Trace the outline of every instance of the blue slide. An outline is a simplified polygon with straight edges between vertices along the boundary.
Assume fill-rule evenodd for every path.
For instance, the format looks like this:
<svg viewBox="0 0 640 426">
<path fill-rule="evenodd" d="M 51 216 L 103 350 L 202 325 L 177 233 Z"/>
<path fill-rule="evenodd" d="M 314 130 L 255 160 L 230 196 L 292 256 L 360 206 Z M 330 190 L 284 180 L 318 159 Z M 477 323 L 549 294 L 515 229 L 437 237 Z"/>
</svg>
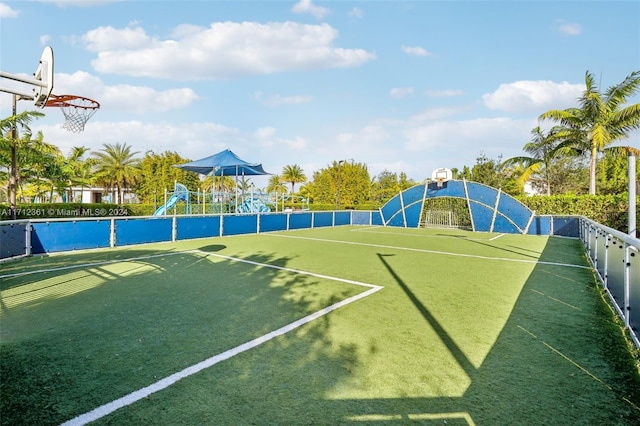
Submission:
<svg viewBox="0 0 640 426">
<path fill-rule="evenodd" d="M 160 216 L 165 215 L 167 211 L 173 207 L 181 200 L 187 200 L 188 196 L 188 192 L 187 188 L 180 184 L 177 184 L 177 190 L 167 201 L 164 205 L 160 207 L 155 211 L 154 216 Z"/>
</svg>

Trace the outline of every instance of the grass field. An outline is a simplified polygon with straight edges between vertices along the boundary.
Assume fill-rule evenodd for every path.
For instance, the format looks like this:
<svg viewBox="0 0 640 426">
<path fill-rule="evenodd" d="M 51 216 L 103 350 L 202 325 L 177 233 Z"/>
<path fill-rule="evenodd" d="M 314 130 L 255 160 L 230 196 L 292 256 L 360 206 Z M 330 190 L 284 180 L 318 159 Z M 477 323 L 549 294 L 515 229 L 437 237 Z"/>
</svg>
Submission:
<svg viewBox="0 0 640 426">
<path fill-rule="evenodd" d="M 588 265 L 580 242 L 572 239 L 401 228 L 339 227 L 188 241 L 28 258 L 0 265 L 0 425 L 86 424 L 107 425 L 351 424 L 356 425 L 407 424 L 489 425 L 572 424 L 640 425 L 640 376 L 634 356 Z"/>
</svg>

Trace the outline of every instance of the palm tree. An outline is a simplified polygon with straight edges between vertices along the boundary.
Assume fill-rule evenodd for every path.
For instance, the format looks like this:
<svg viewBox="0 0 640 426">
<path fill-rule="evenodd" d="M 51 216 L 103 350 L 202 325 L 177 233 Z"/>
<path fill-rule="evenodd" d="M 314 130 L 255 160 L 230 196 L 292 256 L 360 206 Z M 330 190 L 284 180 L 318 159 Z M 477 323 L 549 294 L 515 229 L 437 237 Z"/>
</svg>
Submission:
<svg viewBox="0 0 640 426">
<path fill-rule="evenodd" d="M 281 179 L 284 183 L 285 182 L 291 183 L 291 194 L 293 197 L 294 191 L 295 183 L 301 183 L 306 181 L 307 179 L 302 169 L 299 165 L 288 165 L 283 168 Z"/>
<path fill-rule="evenodd" d="M 116 194 L 115 203 L 122 203 L 121 190 L 130 187 L 140 178 L 140 173 L 139 160 L 134 157 L 139 152 L 131 152 L 131 147 L 126 144 L 115 143 L 117 144 L 103 144 L 104 148 L 92 154 L 96 156 L 96 162 L 97 180 L 101 181 L 110 186 L 115 186 Z"/>
<path fill-rule="evenodd" d="M 640 128 L 640 103 L 623 107 L 627 99 L 635 95 L 640 87 L 640 71 L 634 71 L 622 82 L 607 89 L 605 93 L 601 94 L 592 74 L 587 71 L 585 78 L 586 89 L 583 94 L 578 100 L 580 107 L 561 110 L 554 110 L 548 111 L 541 115 L 539 119 L 549 119 L 560 123 L 562 131 L 559 135 L 564 141 L 558 147 L 567 147 L 575 149 L 589 157 L 590 163 L 590 171 L 589 194 L 596 194 L 596 170 L 598 153 L 608 149 L 630 153 L 640 152 L 637 148 L 629 147 L 622 147 L 606 148 L 616 141 L 625 139 L 631 131 Z"/>
<path fill-rule="evenodd" d="M 29 125 L 33 119 L 44 116 L 43 113 L 35 111 L 24 111 L 20 114 L 16 114 L 16 102 L 17 98 L 14 94 L 13 111 L 13 115 L 0 121 L 0 136 L 1 137 L 3 149 L 5 145 L 10 148 L 10 155 L 11 169 L 9 179 L 9 189 L 8 187 L 11 215 L 11 219 L 16 219 L 16 198 L 17 176 L 17 151 L 18 129 L 19 127 L 31 134 Z"/>
<path fill-rule="evenodd" d="M 286 192 L 286 189 L 283 183 L 281 176 L 277 175 L 272 175 L 269 179 L 267 187 L 267 192 L 269 193 L 273 193 L 280 194 Z"/>
<path fill-rule="evenodd" d="M 81 189 L 81 196 L 80 201 L 82 204 L 82 199 L 85 187 L 90 187 L 94 179 L 92 172 L 93 169 L 96 164 L 96 159 L 91 157 L 85 159 L 84 156 L 90 148 L 82 146 L 77 146 L 72 148 L 72 149 L 65 161 L 65 168 L 70 177 L 69 185 L 80 185 Z"/>
<path fill-rule="evenodd" d="M 567 153 L 566 150 L 560 150 L 556 149 L 557 141 L 557 128 L 552 129 L 546 134 L 538 126 L 531 131 L 532 137 L 531 141 L 524 145 L 523 150 L 531 155 L 529 156 L 520 156 L 509 158 L 502 163 L 501 168 L 517 165 L 523 166 L 520 177 L 516 180 L 521 187 L 536 173 L 541 173 L 544 181 L 547 195 L 551 195 L 551 168 L 552 160 L 562 153 Z"/>
<path fill-rule="evenodd" d="M 21 157 L 24 168 L 23 172 L 25 176 L 18 176 L 19 181 L 35 181 L 36 190 L 36 194 L 39 198 L 41 194 L 41 184 L 47 181 L 50 193 L 49 200 L 52 201 L 53 191 L 54 188 L 60 186 L 59 181 L 62 175 L 61 164 L 62 155 L 57 147 L 44 141 L 44 136 L 42 132 L 38 132 L 37 136 L 33 139 L 30 134 L 21 148 L 22 153 Z"/>
</svg>

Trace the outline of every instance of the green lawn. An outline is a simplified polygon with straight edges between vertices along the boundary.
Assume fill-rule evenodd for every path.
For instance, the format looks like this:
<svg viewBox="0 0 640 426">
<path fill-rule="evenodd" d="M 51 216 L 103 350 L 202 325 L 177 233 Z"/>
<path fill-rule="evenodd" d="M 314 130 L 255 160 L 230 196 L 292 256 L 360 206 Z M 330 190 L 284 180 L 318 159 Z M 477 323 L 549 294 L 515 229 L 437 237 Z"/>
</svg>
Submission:
<svg viewBox="0 0 640 426">
<path fill-rule="evenodd" d="M 94 424 L 132 425 L 227 424 L 492 424 L 640 424 L 640 377 L 632 352 L 587 263 L 580 242 L 572 239 L 399 228 L 340 227 L 177 242 L 29 258 L 0 265 L 0 424 L 60 424 L 123 398 L 127 402 L 97 419 Z M 158 389 L 139 399 L 133 393 L 155 385 Z"/>
</svg>

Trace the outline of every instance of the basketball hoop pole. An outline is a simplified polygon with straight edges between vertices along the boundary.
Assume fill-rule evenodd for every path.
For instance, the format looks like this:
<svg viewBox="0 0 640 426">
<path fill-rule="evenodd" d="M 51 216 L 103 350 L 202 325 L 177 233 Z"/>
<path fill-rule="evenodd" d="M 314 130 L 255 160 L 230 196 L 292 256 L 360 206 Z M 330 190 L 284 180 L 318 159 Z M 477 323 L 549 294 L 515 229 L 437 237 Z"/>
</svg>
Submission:
<svg viewBox="0 0 640 426">
<path fill-rule="evenodd" d="M 9 190 L 10 216 L 11 220 L 16 220 L 17 216 L 16 194 L 17 190 L 17 123 L 15 119 L 11 131 L 11 170 L 9 180 Z M 17 114 L 17 103 L 18 95 L 13 94 L 12 113 L 14 118 Z"/>
</svg>

